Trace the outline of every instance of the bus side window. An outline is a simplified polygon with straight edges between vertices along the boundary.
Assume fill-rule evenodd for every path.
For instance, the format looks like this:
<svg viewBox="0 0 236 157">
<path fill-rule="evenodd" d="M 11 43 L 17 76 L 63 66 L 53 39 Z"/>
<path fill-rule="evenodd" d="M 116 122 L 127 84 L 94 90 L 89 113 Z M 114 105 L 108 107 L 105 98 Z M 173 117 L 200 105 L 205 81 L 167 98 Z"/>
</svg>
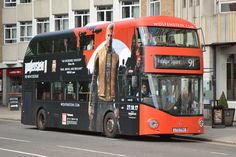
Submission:
<svg viewBox="0 0 236 157">
<path fill-rule="evenodd" d="M 67 82 L 65 83 L 65 87 L 66 95 L 65 93 L 66 97 L 66 100 L 76 100 L 76 90 L 77 92 L 76 88 L 77 88 L 76 82 Z"/>
<path fill-rule="evenodd" d="M 84 45 L 84 50 L 90 50 L 94 49 L 94 35 L 88 35 L 90 36 L 86 36 L 85 47 Z"/>
<path fill-rule="evenodd" d="M 48 40 L 44 41 L 39 41 L 38 44 L 38 54 L 52 53 L 52 45 L 53 45 L 51 40 Z"/>
<path fill-rule="evenodd" d="M 83 102 L 84 101 L 88 101 L 89 93 L 89 82 L 84 81 L 80 81 L 82 82 L 79 82 L 78 95 L 78 100 Z"/>
<path fill-rule="evenodd" d="M 49 82 L 41 82 L 37 83 L 37 93 L 36 97 L 37 95 L 37 100 L 50 100 L 51 98 L 51 87 Z"/>
<path fill-rule="evenodd" d="M 62 82 L 53 82 L 52 85 L 52 96 L 53 98 L 51 99 L 55 100 L 60 101 L 64 100 L 64 91 L 63 87 Z"/>
<path fill-rule="evenodd" d="M 67 41 L 67 52 L 71 53 L 72 52 L 76 52 L 76 43 L 77 45 L 76 37 L 69 37 Z"/>
<path fill-rule="evenodd" d="M 62 38 L 60 38 L 55 40 L 54 41 L 54 52 L 57 53 L 62 53 L 66 51 L 65 49 L 65 45 L 64 44 L 66 43 L 63 43 L 67 41 Z"/>
<path fill-rule="evenodd" d="M 139 84 L 134 85 L 135 80 L 134 82 L 134 80 L 131 80 L 135 78 L 130 75 L 127 76 L 126 87 L 126 100 L 129 101 L 134 102 L 132 101 L 137 101 L 137 97 L 136 99 L 137 95 L 136 96 L 138 89 L 137 87 L 138 87 L 137 85 Z"/>
</svg>

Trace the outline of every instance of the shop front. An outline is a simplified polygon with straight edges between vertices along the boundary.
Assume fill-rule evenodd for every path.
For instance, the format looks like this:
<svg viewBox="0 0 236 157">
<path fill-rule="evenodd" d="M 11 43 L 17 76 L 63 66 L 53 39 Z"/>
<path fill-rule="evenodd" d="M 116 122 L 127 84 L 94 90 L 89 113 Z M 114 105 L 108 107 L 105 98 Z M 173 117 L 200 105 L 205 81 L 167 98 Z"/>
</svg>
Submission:
<svg viewBox="0 0 236 157">
<path fill-rule="evenodd" d="M 214 90 L 214 99 L 217 100 L 219 99 L 222 93 L 223 92 L 224 92 L 228 103 L 229 108 L 236 108 L 236 43 L 234 42 L 230 42 L 226 43 L 218 43 L 213 45 L 214 61 L 214 72 L 213 81 L 215 86 L 213 92 Z M 236 115 L 233 120 L 236 121 Z"/>
<path fill-rule="evenodd" d="M 8 88 L 7 92 L 8 102 L 8 106 L 10 110 L 14 110 L 19 109 L 20 105 L 21 107 L 22 99 L 22 68 L 10 68 L 12 69 L 7 69 L 6 73 L 7 79 Z"/>
</svg>

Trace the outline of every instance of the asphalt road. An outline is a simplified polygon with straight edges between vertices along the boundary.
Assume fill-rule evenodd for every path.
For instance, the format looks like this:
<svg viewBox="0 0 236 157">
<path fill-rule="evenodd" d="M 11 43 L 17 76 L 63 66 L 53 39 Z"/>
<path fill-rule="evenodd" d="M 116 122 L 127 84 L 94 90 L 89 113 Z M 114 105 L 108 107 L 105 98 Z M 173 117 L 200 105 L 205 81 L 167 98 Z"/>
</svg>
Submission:
<svg viewBox="0 0 236 157">
<path fill-rule="evenodd" d="M 73 131 L 52 129 L 47 131 L 39 131 L 33 126 L 27 126 L 23 125 L 18 121 L 14 121 L 0 120 L 0 157 L 72 157 L 190 157 L 207 157 L 236 156 L 236 145 L 232 145 L 219 143 L 197 141 L 189 139 L 183 139 L 179 137 L 174 137 L 170 140 L 162 139 L 157 136 L 141 137 L 121 137 L 113 139 L 107 138 L 98 134 L 94 134 L 86 132 Z"/>
</svg>

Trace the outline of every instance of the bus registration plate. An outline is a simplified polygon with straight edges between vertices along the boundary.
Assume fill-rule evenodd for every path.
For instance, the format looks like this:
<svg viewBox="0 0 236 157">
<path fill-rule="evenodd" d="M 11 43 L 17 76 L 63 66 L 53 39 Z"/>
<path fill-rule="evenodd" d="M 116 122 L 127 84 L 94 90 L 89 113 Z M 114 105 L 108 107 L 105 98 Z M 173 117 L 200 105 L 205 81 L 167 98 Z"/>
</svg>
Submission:
<svg viewBox="0 0 236 157">
<path fill-rule="evenodd" d="M 187 132 L 187 129 L 185 128 L 174 128 L 172 129 L 174 133 L 178 133 Z"/>
</svg>

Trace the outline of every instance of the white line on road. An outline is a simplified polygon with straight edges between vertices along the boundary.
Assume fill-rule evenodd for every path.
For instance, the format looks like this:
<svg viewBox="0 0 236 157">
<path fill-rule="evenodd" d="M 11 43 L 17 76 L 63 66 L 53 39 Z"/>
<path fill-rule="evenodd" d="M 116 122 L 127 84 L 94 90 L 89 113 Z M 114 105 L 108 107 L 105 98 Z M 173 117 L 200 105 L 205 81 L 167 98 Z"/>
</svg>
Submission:
<svg viewBox="0 0 236 157">
<path fill-rule="evenodd" d="M 209 153 L 214 154 L 221 155 L 228 156 L 229 154 L 218 152 L 211 152 Z"/>
<path fill-rule="evenodd" d="M 32 156 L 41 157 L 47 157 L 47 156 L 36 154 L 25 152 L 13 150 L 10 149 L 0 148 L 0 150 L 10 152 L 21 154 Z"/>
<path fill-rule="evenodd" d="M 230 147 L 236 147 L 236 142 L 235 144 L 231 143 L 233 144 L 229 143 L 223 143 L 219 141 L 218 142 L 216 141 L 208 141 L 210 142 L 206 141 L 202 141 L 197 139 L 189 139 L 182 137 L 172 137 L 172 139 L 181 140 L 192 142 L 197 142 L 209 144 L 214 145 L 218 145 Z"/>
<path fill-rule="evenodd" d="M 0 137 L 0 139 L 14 141 L 21 142 L 30 143 L 31 141 L 24 140 L 11 138 L 4 137 Z"/>
<path fill-rule="evenodd" d="M 87 149 L 74 147 L 64 146 L 58 145 L 58 147 L 63 148 L 77 150 L 89 152 L 102 154 L 116 156 L 125 157 L 126 155 L 112 153 L 99 151 Z"/>
</svg>

